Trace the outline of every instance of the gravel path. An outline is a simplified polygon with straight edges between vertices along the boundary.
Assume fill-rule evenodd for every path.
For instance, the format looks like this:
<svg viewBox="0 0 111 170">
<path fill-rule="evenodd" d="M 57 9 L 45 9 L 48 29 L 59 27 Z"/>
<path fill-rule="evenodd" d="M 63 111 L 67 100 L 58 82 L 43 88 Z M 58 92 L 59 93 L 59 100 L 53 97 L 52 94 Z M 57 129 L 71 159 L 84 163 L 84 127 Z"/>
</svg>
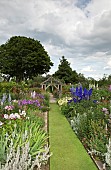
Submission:
<svg viewBox="0 0 111 170">
<path fill-rule="evenodd" d="M 50 103 L 56 103 L 56 97 L 55 99 L 52 93 L 50 93 Z"/>
</svg>

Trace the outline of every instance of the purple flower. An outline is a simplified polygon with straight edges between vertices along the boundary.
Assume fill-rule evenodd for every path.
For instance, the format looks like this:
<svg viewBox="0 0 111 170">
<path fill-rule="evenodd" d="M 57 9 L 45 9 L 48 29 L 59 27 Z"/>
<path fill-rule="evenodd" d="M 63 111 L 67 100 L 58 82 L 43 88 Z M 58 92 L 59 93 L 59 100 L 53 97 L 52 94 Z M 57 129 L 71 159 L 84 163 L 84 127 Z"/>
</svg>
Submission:
<svg viewBox="0 0 111 170">
<path fill-rule="evenodd" d="M 85 87 L 83 91 L 82 86 L 80 86 L 75 88 L 74 87 L 70 88 L 70 91 L 74 102 L 76 103 L 81 101 L 82 99 L 89 100 L 91 95 L 92 95 L 92 88 L 89 90 L 88 91 Z M 67 102 L 69 103 L 72 101 Z"/>
<path fill-rule="evenodd" d="M 79 101 L 75 98 L 73 98 L 74 103 L 77 103 Z"/>
<path fill-rule="evenodd" d="M 98 101 L 97 100 L 93 100 L 93 103 L 98 103 Z"/>
<path fill-rule="evenodd" d="M 68 104 L 69 104 L 74 100 L 68 100 Z"/>
<path fill-rule="evenodd" d="M 18 104 L 23 106 L 24 105 L 34 105 L 40 107 L 40 102 L 37 100 L 21 100 L 17 102 L 19 103 Z"/>
</svg>

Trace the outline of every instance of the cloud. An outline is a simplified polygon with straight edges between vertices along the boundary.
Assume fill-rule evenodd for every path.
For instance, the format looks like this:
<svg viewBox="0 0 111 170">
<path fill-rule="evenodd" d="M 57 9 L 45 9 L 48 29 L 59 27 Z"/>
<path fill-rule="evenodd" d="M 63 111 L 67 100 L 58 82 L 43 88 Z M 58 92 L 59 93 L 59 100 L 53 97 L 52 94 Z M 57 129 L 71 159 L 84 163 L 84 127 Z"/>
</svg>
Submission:
<svg viewBox="0 0 111 170">
<path fill-rule="evenodd" d="M 111 57 L 107 63 L 109 67 L 110 66 L 111 68 Z"/>
<path fill-rule="evenodd" d="M 50 56 L 52 61 L 54 62 L 54 67 L 50 70 L 51 73 L 57 70 L 60 58 L 64 55 L 71 64 L 72 69 L 84 73 L 85 76 L 92 75 L 92 77 L 100 77 L 105 74 L 110 74 L 111 58 L 111 50 L 110 46 L 111 42 L 111 1 L 109 0 L 60 0 L 36 0 L 23 0 L 0 0 L 0 44 L 5 43 L 11 36 L 18 35 L 30 37 L 37 39 L 42 43 Z M 96 76 L 94 70 L 96 70 Z"/>
<path fill-rule="evenodd" d="M 102 69 L 107 70 L 111 70 L 111 67 L 107 66 L 106 66 Z"/>
<path fill-rule="evenodd" d="M 84 67 L 81 71 L 82 72 L 92 72 L 97 71 L 91 68 L 93 67 L 89 66 Z"/>
<path fill-rule="evenodd" d="M 108 70 L 111 71 L 111 55 L 107 61 L 106 66 L 105 65 L 104 70 Z"/>
</svg>

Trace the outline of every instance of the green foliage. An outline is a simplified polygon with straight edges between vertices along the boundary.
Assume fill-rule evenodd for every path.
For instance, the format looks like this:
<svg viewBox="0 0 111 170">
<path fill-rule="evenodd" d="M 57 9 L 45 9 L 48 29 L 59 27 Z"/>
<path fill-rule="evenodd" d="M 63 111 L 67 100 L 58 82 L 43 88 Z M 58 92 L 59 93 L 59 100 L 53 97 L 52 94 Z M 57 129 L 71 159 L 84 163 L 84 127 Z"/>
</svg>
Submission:
<svg viewBox="0 0 111 170">
<path fill-rule="evenodd" d="M 81 84 L 82 82 L 83 87 L 88 87 L 88 81 L 84 76 L 84 75 L 80 73 L 79 74 L 75 71 L 77 70 L 72 70 L 72 67 L 71 69 L 70 64 L 64 56 L 63 55 L 61 60 L 60 58 L 60 63 L 58 67 L 58 69 L 54 74 L 54 76 L 62 81 L 67 84 L 70 83 L 72 84 L 76 83 L 76 84 L 80 82 Z"/>
<path fill-rule="evenodd" d="M 1 98 L 3 93 L 9 94 L 10 93 L 13 101 L 13 99 L 16 99 L 21 99 L 19 98 L 24 97 L 24 95 L 27 91 L 28 93 L 29 88 L 27 84 L 23 81 L 19 83 L 18 83 L 12 81 L 8 82 L 1 82 L 0 85 Z"/>
<path fill-rule="evenodd" d="M 0 130 L 0 162 L 5 162 L 7 153 L 9 149 L 10 143 L 12 140 L 14 148 L 17 149 L 18 144 L 21 148 L 25 143 L 29 142 L 30 149 L 30 153 L 32 158 L 36 156 L 38 152 L 42 152 L 45 144 L 46 144 L 47 135 L 46 134 L 41 128 L 39 124 L 40 124 L 40 122 L 38 118 L 36 116 L 35 119 L 30 119 L 25 121 L 21 120 L 15 121 L 17 122 L 12 121 L 11 120 L 9 124 L 5 124 L 2 129 L 1 127 Z"/>
<path fill-rule="evenodd" d="M 3 128 L 1 133 L 0 136 L 0 162 L 4 163 L 6 159 L 6 156 L 8 155 L 6 155 L 8 147 L 9 136 L 7 136 L 7 134 L 4 128 Z"/>
<path fill-rule="evenodd" d="M 30 79 L 26 81 L 29 87 L 32 88 L 41 88 L 41 84 L 45 79 L 46 78 L 40 75 L 39 75 L 35 77 L 32 78 L 34 79 Z"/>
<path fill-rule="evenodd" d="M 54 76 L 58 78 L 58 79 L 62 79 L 65 83 L 70 83 L 78 81 L 77 80 L 77 75 L 76 71 L 72 71 L 72 67 L 71 69 L 70 64 L 64 56 L 63 55 L 61 60 L 60 61 L 60 65 L 59 63 L 58 70 L 55 72 Z"/>
<path fill-rule="evenodd" d="M 16 84 L 15 82 L 1 82 L 0 85 L 0 92 L 2 93 L 6 93 L 10 91 Z"/>
<path fill-rule="evenodd" d="M 81 114 L 85 113 L 89 110 L 93 111 L 97 109 L 97 104 L 93 103 L 92 100 L 81 100 L 81 102 L 80 103 L 76 103 L 72 102 L 70 104 L 64 105 L 61 106 L 61 110 L 64 115 L 68 118 L 68 117 L 72 117 L 76 115 L 77 113 Z"/>
<path fill-rule="evenodd" d="M 47 73 L 53 64 L 51 61 L 49 56 L 42 45 L 41 45 L 39 41 L 30 38 L 17 36 L 10 38 L 6 43 L 0 46 L 0 63 L 1 63 L 0 67 L 1 73 L 3 73 L 10 76 L 8 77 L 16 77 L 16 81 L 20 81 L 24 79 L 31 78 L 39 74 L 42 74 Z"/>
<path fill-rule="evenodd" d="M 30 88 L 29 91 L 34 91 L 39 94 L 41 94 L 41 89 L 36 87 L 32 87 L 34 88 Z"/>
<path fill-rule="evenodd" d="M 63 114 L 68 118 L 73 116 L 72 113 L 74 111 L 73 107 L 72 107 L 68 105 L 63 105 L 62 107 L 61 105 L 61 110 L 62 114 Z"/>
<path fill-rule="evenodd" d="M 48 111 L 49 111 L 49 95 L 50 94 L 46 93 L 44 95 L 44 103 L 43 101 L 44 104 L 42 108 L 41 109 L 43 112 Z"/>
<path fill-rule="evenodd" d="M 107 86 L 111 84 L 111 74 L 108 76 L 104 74 L 103 78 L 98 81 L 99 85 L 99 87 L 103 87 L 101 88 L 105 87 L 109 87 Z"/>
<path fill-rule="evenodd" d="M 102 119 L 102 115 L 101 117 L 97 112 L 95 113 L 90 111 L 90 112 L 85 113 L 81 115 L 78 113 L 76 117 L 75 115 L 72 119 L 71 117 L 71 121 L 69 120 L 71 124 L 72 128 L 77 135 L 80 140 L 83 144 L 86 149 L 89 150 L 95 154 L 100 160 L 105 161 L 105 157 L 104 157 L 107 150 L 106 145 L 108 142 L 109 137 L 110 135 L 108 131 L 108 129 L 106 129 L 106 123 L 104 119 Z"/>
<path fill-rule="evenodd" d="M 92 131 L 90 141 L 89 139 L 88 143 L 89 141 L 88 146 L 91 148 L 89 149 L 93 149 L 100 152 L 104 154 L 104 152 L 105 154 L 107 150 L 106 145 L 108 142 L 108 136 L 106 128 L 105 130 L 105 125 L 106 125 L 104 121 L 103 119 L 103 121 L 99 120 L 100 121 L 92 121 L 90 122 L 91 130 Z"/>
</svg>

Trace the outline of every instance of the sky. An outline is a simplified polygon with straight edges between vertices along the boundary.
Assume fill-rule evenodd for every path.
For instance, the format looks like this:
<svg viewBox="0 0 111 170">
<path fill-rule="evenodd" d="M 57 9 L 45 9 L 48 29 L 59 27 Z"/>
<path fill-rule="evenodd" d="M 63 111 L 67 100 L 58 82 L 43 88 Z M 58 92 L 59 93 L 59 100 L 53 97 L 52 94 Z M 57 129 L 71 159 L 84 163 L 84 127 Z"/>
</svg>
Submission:
<svg viewBox="0 0 111 170">
<path fill-rule="evenodd" d="M 111 0 L 0 0 L 0 45 L 4 43 L 13 36 L 24 36 L 33 38 L 40 41 L 43 46 L 48 53 L 54 65 L 48 74 L 52 74 L 58 70 L 58 65 L 60 64 L 60 60 L 64 55 L 70 64 L 71 68 L 82 74 L 86 77 L 91 77 L 97 80 L 101 79 L 105 75 L 107 76 L 111 74 Z"/>
</svg>

